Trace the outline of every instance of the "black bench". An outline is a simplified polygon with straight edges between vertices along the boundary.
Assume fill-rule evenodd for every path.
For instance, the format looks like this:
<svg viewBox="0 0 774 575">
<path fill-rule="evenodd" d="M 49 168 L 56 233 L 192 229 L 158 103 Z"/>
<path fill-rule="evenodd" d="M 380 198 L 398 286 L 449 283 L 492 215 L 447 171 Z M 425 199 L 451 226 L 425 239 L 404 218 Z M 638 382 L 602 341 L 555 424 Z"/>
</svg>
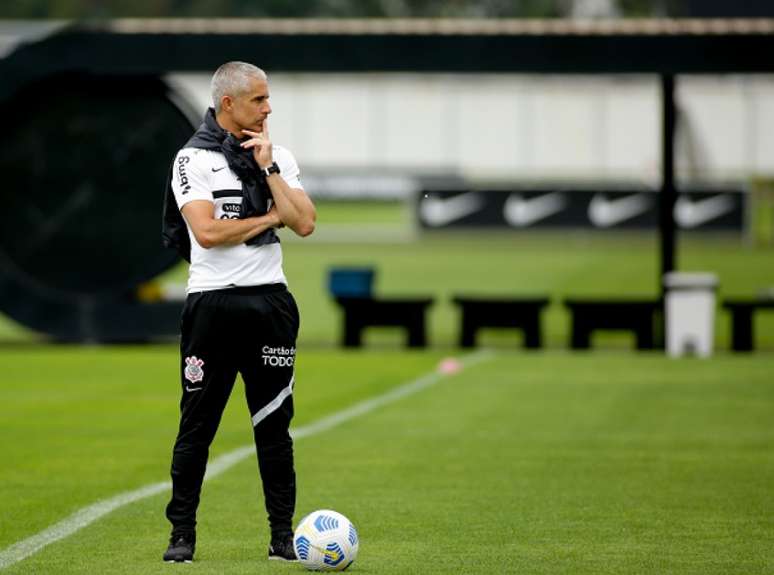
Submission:
<svg viewBox="0 0 774 575">
<path fill-rule="evenodd" d="M 662 311 L 662 302 L 656 299 L 566 299 L 563 304 L 570 310 L 572 317 L 572 325 L 570 345 L 572 349 L 589 349 L 591 332 L 598 329 L 609 330 L 626 330 L 633 331 L 636 336 L 636 348 L 642 350 L 655 349 L 654 332 L 655 313 Z"/>
<path fill-rule="evenodd" d="M 376 298 L 372 292 L 376 271 L 372 266 L 337 266 L 330 269 L 328 275 L 328 290 L 344 313 L 342 343 L 346 347 L 360 347 L 362 343 L 362 330 L 370 326 L 397 326 L 407 328 L 407 347 L 424 347 L 427 343 L 425 324 L 425 311 L 433 302 L 432 298 L 425 297 L 417 298 Z"/>
<path fill-rule="evenodd" d="M 334 300 L 342 307 L 344 314 L 344 326 L 342 344 L 346 347 L 360 347 L 362 343 L 362 329 L 371 326 L 401 326 L 406 328 L 408 337 L 406 342 L 408 347 L 423 347 L 427 345 L 425 325 L 425 311 L 433 302 L 433 298 L 384 298 L 362 297 L 338 297 Z"/>
<path fill-rule="evenodd" d="M 521 329 L 524 334 L 524 346 L 531 349 L 540 348 L 542 344 L 540 317 L 541 310 L 549 303 L 548 297 L 528 298 L 491 298 L 455 296 L 452 301 L 461 308 L 462 317 L 459 346 L 469 348 L 475 345 L 477 331 L 484 327 L 503 327 Z"/>
<path fill-rule="evenodd" d="M 737 351 L 752 351 L 754 347 L 753 322 L 753 314 L 756 309 L 774 309 L 774 298 L 763 298 L 759 299 L 739 299 L 725 300 L 722 307 L 726 309 L 731 313 L 732 321 L 732 350 Z"/>
</svg>

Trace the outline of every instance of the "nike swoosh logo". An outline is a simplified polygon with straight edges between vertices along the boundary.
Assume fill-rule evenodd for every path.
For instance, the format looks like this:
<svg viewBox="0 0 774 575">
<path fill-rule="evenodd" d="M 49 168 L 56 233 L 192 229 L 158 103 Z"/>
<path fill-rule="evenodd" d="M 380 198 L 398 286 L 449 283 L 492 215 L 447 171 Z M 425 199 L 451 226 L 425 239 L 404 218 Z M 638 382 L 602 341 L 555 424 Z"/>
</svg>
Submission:
<svg viewBox="0 0 774 575">
<path fill-rule="evenodd" d="M 423 198 L 420 204 L 419 211 L 421 219 L 428 225 L 432 227 L 438 227 L 443 226 L 458 220 L 478 211 L 483 207 L 483 200 L 478 192 L 468 192 L 444 199 L 434 195 Z"/>
<path fill-rule="evenodd" d="M 189 392 L 199 391 L 200 390 L 204 388 L 200 387 L 192 387 L 186 386 L 185 389 Z"/>
<path fill-rule="evenodd" d="M 685 196 L 679 197 L 675 204 L 673 213 L 675 221 L 680 228 L 694 228 L 699 226 L 732 211 L 735 206 L 735 202 L 733 198 L 725 194 L 721 194 L 693 202 Z"/>
<path fill-rule="evenodd" d="M 513 193 L 508 196 L 503 208 L 503 215 L 507 223 L 512 226 L 519 227 L 525 227 L 544 219 L 565 209 L 567 205 L 567 201 L 564 194 L 559 192 L 553 192 L 526 199 L 520 194 Z"/>
<path fill-rule="evenodd" d="M 216 169 L 215 167 L 211 168 L 211 171 L 214 172 L 218 172 L 226 168 L 228 166 L 223 166 L 221 167 Z"/>
<path fill-rule="evenodd" d="M 614 200 L 608 200 L 605 194 L 600 193 L 593 196 L 588 208 L 588 216 L 593 226 L 605 228 L 614 226 L 644 213 L 649 210 L 653 202 L 653 193 L 638 193 Z"/>
</svg>

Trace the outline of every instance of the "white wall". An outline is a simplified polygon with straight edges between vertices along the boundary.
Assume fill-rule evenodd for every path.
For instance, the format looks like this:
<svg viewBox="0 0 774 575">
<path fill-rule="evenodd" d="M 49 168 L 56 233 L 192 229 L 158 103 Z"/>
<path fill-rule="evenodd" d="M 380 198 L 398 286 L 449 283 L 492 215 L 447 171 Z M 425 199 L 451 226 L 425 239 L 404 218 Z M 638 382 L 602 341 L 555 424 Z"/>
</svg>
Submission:
<svg viewBox="0 0 774 575">
<path fill-rule="evenodd" d="M 651 76 L 590 77 L 586 76 L 402 74 L 270 74 L 271 101 L 274 109 L 270 122 L 272 140 L 292 149 L 306 172 L 391 171 L 406 173 L 453 172 L 478 178 L 505 179 L 625 179 L 657 184 L 660 178 L 660 99 L 658 79 Z M 678 143 L 678 170 L 683 176 L 720 180 L 744 178 L 752 174 L 774 175 L 774 76 L 678 77 L 677 98 L 682 113 Z M 209 76 L 173 73 L 168 79 L 202 112 L 209 103 Z"/>
</svg>

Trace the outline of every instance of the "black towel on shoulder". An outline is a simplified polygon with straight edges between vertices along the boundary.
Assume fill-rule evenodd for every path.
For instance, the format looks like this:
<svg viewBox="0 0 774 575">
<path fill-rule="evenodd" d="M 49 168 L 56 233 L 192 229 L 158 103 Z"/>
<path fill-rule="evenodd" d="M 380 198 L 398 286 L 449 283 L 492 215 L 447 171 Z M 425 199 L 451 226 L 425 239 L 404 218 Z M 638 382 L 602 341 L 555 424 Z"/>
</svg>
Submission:
<svg viewBox="0 0 774 575">
<path fill-rule="evenodd" d="M 272 196 L 264 175 L 260 172 L 253 156 L 252 150 L 242 148 L 239 140 L 219 125 L 216 120 L 214 109 L 209 108 L 201 125 L 183 148 L 195 148 L 219 151 L 224 155 L 229 167 L 237 176 L 242 184 L 242 198 L 240 218 L 267 214 Z M 190 262 L 190 242 L 186 224 L 178 208 L 171 185 L 174 164 L 168 172 L 162 218 L 162 239 L 164 247 L 175 248 L 184 259 Z M 264 245 L 280 242 L 279 238 L 274 229 L 269 229 L 245 242 L 248 245 Z"/>
</svg>

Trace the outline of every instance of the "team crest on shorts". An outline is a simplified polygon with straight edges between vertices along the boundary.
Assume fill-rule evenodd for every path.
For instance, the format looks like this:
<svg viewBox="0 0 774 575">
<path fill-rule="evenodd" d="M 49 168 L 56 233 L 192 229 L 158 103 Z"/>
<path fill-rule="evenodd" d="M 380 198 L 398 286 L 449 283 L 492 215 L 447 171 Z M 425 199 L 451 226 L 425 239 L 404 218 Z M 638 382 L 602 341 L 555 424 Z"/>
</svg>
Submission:
<svg viewBox="0 0 774 575">
<path fill-rule="evenodd" d="M 203 380 L 204 374 L 202 367 L 204 365 L 204 361 L 195 356 L 185 357 L 186 366 L 184 373 L 185 379 L 192 383 L 196 383 Z"/>
</svg>

